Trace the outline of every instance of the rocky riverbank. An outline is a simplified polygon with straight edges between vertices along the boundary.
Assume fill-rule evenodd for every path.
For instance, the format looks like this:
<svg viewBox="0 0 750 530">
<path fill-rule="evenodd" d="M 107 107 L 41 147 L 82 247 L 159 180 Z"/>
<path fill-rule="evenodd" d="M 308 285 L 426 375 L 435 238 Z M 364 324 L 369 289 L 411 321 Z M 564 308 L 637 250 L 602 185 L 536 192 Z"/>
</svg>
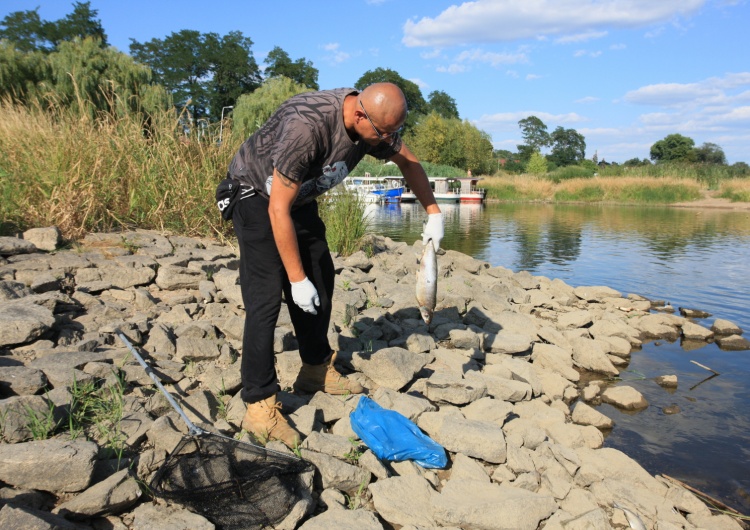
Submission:
<svg viewBox="0 0 750 530">
<path fill-rule="evenodd" d="M 592 407 L 603 400 L 623 409 L 641 409 L 649 405 L 635 388 L 610 384 L 644 340 L 716 341 L 723 349 L 748 349 L 742 330 L 730 322 L 717 319 L 710 330 L 685 317 L 654 309 L 657 304 L 632 293 L 626 296 L 607 287 L 579 286 L 496 267 L 450 250 L 439 256 L 438 308 L 431 325 L 423 324 L 414 299 L 417 247 L 372 236 L 372 257 L 361 253 L 335 260 L 337 272 L 330 339 L 342 370 L 362 383 L 376 403 L 404 414 L 449 452 L 446 470 L 426 470 L 411 462 L 383 463 L 359 443 L 348 420 L 359 396 L 295 395 L 289 391 L 300 364 L 288 313 L 284 307 L 277 325 L 275 346 L 283 407 L 306 438 L 298 452 L 316 466 L 309 493 L 276 529 L 543 529 L 628 528 L 626 507 L 652 529 L 740 529 L 740 523 L 726 515 L 715 515 L 692 493 L 663 477 L 654 477 L 621 451 L 603 447 L 603 431 L 612 427 L 612 421 Z M 212 241 L 141 231 L 90 235 L 66 250 L 58 250 L 59 232 L 52 228 L 29 231 L 22 238 L 0 238 L 0 519 L 0 528 L 158 530 L 214 528 L 205 518 L 149 495 L 145 487 L 187 429 L 113 332 L 119 328 L 147 354 L 191 419 L 234 437 L 244 412 L 238 393 L 243 314 L 235 251 Z M 82 388 L 105 388 L 120 408 L 76 431 Z M 677 377 L 666 374 L 653 384 L 678 385 Z"/>
</svg>

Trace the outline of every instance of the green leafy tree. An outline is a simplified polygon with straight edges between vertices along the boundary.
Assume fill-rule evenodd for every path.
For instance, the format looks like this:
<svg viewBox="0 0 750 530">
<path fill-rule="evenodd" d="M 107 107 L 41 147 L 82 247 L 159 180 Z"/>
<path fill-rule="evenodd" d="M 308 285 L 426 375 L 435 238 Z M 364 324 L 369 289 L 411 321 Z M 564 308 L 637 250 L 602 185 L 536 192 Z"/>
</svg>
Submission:
<svg viewBox="0 0 750 530">
<path fill-rule="evenodd" d="M 180 107 L 187 106 L 195 120 L 209 115 L 218 120 L 223 106 L 232 105 L 241 93 L 254 90 L 261 82 L 259 69 L 251 53 L 252 40 L 242 36 L 241 32 L 231 32 L 222 38 L 216 33 L 203 34 L 194 30 L 182 30 L 163 39 L 153 39 L 143 44 L 131 39 L 130 52 L 136 60 L 151 67 L 154 73 L 154 81 L 162 85 L 172 94 L 175 104 Z"/>
<path fill-rule="evenodd" d="M 680 161 L 687 162 L 691 162 L 695 160 L 694 140 L 679 134 L 671 134 L 653 144 L 650 150 L 650 158 L 658 162 Z"/>
<path fill-rule="evenodd" d="M 258 66 L 250 51 L 253 43 L 251 39 L 244 37 L 240 31 L 233 31 L 220 38 L 214 34 L 209 34 L 207 38 L 209 69 L 212 74 L 211 80 L 207 83 L 210 114 L 213 118 L 221 117 L 223 107 L 234 105 L 240 95 L 254 91 L 260 86 L 262 81 Z"/>
<path fill-rule="evenodd" d="M 426 162 L 443 165 L 447 165 L 465 170 L 471 169 L 474 174 L 486 174 L 492 171 L 494 164 L 493 148 L 488 134 L 478 129 L 468 121 L 463 121 L 453 118 L 447 119 L 433 111 L 418 122 L 411 134 L 406 138 L 406 142 L 420 159 Z"/>
<path fill-rule="evenodd" d="M 551 153 L 548 158 L 553 163 L 557 166 L 564 166 L 577 164 L 584 161 L 586 145 L 584 136 L 579 133 L 574 129 L 568 129 L 558 126 L 550 136 L 550 140 L 552 147 Z"/>
<path fill-rule="evenodd" d="M 50 84 L 56 98 L 70 106 L 79 108 L 81 112 L 92 113 L 96 111 L 105 111 L 115 114 L 131 111 L 142 110 L 150 111 L 166 107 L 168 99 L 161 88 L 151 86 L 151 72 L 149 68 L 135 62 L 133 58 L 111 47 L 102 49 L 97 38 L 87 38 L 70 42 L 62 42 L 56 51 L 49 54 Z M 150 103 L 144 109 L 144 100 Z"/>
<path fill-rule="evenodd" d="M 449 126 L 447 122 L 441 115 L 436 112 L 432 112 L 421 120 L 407 139 L 409 146 L 419 158 L 420 160 L 436 164 L 441 164 L 444 151 L 449 133 Z"/>
<path fill-rule="evenodd" d="M 531 155 L 525 167 L 526 172 L 536 175 L 542 175 L 548 172 L 548 163 L 546 159 L 539 151 L 534 151 Z"/>
<path fill-rule="evenodd" d="M 362 90 L 371 84 L 379 82 L 389 82 L 397 85 L 403 92 L 407 102 L 408 110 L 409 111 L 404 125 L 405 133 L 411 130 L 416 124 L 420 116 L 428 113 L 428 106 L 417 84 L 404 78 L 394 70 L 379 67 L 374 70 L 365 72 L 355 84 L 354 87 L 358 90 Z"/>
<path fill-rule="evenodd" d="M 29 52 L 22 52 L 8 40 L 0 40 L 0 97 L 9 97 L 21 102 L 27 102 L 38 90 L 39 83 L 50 79 L 51 75 L 48 58 L 45 54 L 39 51 Z"/>
<path fill-rule="evenodd" d="M 287 52 L 276 45 L 269 53 L 265 60 L 266 67 L 264 72 L 266 77 L 283 76 L 291 79 L 297 83 L 305 86 L 313 90 L 319 90 L 318 79 L 318 70 L 312 66 L 312 62 L 302 58 L 292 61 Z"/>
<path fill-rule="evenodd" d="M 522 162 L 527 162 L 534 152 L 540 152 L 542 148 L 549 146 L 551 141 L 549 133 L 547 131 L 547 127 L 542 120 L 535 116 L 530 116 L 518 122 L 525 143 L 517 146 L 519 154 L 521 155 Z"/>
<path fill-rule="evenodd" d="M 300 93 L 309 92 L 309 88 L 290 79 L 282 76 L 268 79 L 258 89 L 251 93 L 241 95 L 238 99 L 232 115 L 233 123 L 232 136 L 238 141 L 247 137 L 261 127 L 279 106 L 282 103 L 291 97 Z"/>
<path fill-rule="evenodd" d="M 0 39 L 6 39 L 14 44 L 17 50 L 25 52 L 40 51 L 49 53 L 55 50 L 61 43 L 88 37 L 93 37 L 97 39 L 100 47 L 104 48 L 108 47 L 107 38 L 100 20 L 96 19 L 98 11 L 91 8 L 90 2 L 73 2 L 73 12 L 62 19 L 55 21 L 44 21 L 39 17 L 38 8 L 34 10 L 13 12 L 6 16 L 0 24 Z"/>
<path fill-rule="evenodd" d="M 428 97 L 428 108 L 432 111 L 436 112 L 441 116 L 445 118 L 452 118 L 459 119 L 459 113 L 455 99 L 450 96 L 444 91 L 432 91 Z"/>
<path fill-rule="evenodd" d="M 706 142 L 702 146 L 695 149 L 695 160 L 702 163 L 711 164 L 726 165 L 726 156 L 722 148 L 718 144 Z"/>
</svg>

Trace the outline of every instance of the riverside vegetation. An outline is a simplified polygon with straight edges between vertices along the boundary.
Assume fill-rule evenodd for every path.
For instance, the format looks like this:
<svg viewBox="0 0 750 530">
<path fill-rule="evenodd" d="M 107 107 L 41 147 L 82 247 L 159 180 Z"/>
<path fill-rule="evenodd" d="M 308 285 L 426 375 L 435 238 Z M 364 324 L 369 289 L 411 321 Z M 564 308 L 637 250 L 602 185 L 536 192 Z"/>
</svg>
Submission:
<svg viewBox="0 0 750 530">
<path fill-rule="evenodd" d="M 180 117 L 172 111 L 150 111 L 146 123 L 143 113 L 112 104 L 113 112 L 96 111 L 82 99 L 74 107 L 51 98 L 25 106 L 7 99 L 0 101 L 0 235 L 41 226 L 58 226 L 66 240 L 75 240 L 92 231 L 137 227 L 170 231 L 191 236 L 228 237 L 232 228 L 220 223 L 213 206 L 215 186 L 223 178 L 229 160 L 244 138 L 242 134 L 233 134 L 229 122 L 220 133 L 214 127 L 202 136 L 183 134 Z M 564 167 L 543 175 L 513 175 L 499 172 L 480 181 L 490 200 L 525 201 L 571 201 L 666 204 L 698 199 L 705 188 L 715 189 L 718 196 L 741 201 L 750 201 L 750 179 L 734 178 L 718 169 L 710 170 L 664 164 L 626 169 L 607 167 L 596 177 L 591 167 Z M 352 205 L 323 200 L 323 209 L 329 223 L 329 241 L 335 251 L 352 252 L 365 229 L 360 225 L 351 236 Z M 248 97 L 282 100 L 298 89 L 287 82 L 279 81 L 263 87 Z M 366 158 L 352 173 L 398 174 L 398 168 Z M 451 177 L 464 176 L 462 169 L 425 163 L 429 175 Z M 273 111 L 273 105 L 258 110 L 255 98 L 248 105 L 265 115 Z"/>
</svg>

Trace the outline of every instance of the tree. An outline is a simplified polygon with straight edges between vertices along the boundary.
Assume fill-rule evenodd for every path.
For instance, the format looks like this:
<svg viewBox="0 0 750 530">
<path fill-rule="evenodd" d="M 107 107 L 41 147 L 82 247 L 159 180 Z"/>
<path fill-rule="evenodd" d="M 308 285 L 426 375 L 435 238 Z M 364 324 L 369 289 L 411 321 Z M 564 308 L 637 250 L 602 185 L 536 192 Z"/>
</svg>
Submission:
<svg viewBox="0 0 750 530">
<path fill-rule="evenodd" d="M 459 119 L 459 114 L 455 99 L 450 96 L 444 91 L 432 91 L 428 97 L 428 106 L 430 110 L 436 112 L 441 116 L 445 118 L 454 118 Z"/>
<path fill-rule="evenodd" d="M 577 164 L 584 160 L 586 145 L 584 136 L 573 129 L 568 129 L 558 126 L 550 136 L 552 150 L 549 156 L 550 161 L 559 166 L 564 166 Z"/>
<path fill-rule="evenodd" d="M 0 39 L 6 39 L 14 44 L 16 49 L 23 52 L 41 51 L 47 53 L 56 50 L 60 43 L 90 37 L 98 39 L 99 46 L 105 49 L 108 45 L 107 38 L 100 20 L 96 19 L 98 11 L 91 9 L 90 2 L 75 2 L 73 12 L 64 18 L 54 22 L 41 20 L 38 13 L 38 8 L 34 10 L 12 12 L 4 18 L 1 24 L 5 29 L 0 29 Z"/>
<path fill-rule="evenodd" d="M 527 163 L 525 168 L 526 172 L 536 175 L 541 175 L 546 173 L 548 169 L 548 165 L 547 161 L 543 155 L 538 151 L 534 151 L 531 155 Z"/>
<path fill-rule="evenodd" d="M 214 33 L 207 38 L 209 63 L 209 69 L 212 73 L 212 77 L 208 84 L 209 103 L 210 115 L 216 118 L 221 116 L 223 107 L 233 106 L 242 94 L 253 92 L 260 86 L 262 81 L 258 66 L 250 51 L 253 43 L 251 39 L 244 37 L 240 31 L 233 31 L 219 39 Z"/>
<path fill-rule="evenodd" d="M 358 90 L 362 90 L 373 83 L 382 82 L 389 82 L 397 85 L 403 92 L 407 102 L 408 110 L 409 111 L 404 125 L 405 133 L 413 129 L 417 122 L 420 115 L 426 114 L 428 105 L 423 96 L 419 87 L 416 83 L 405 79 L 399 74 L 393 70 L 384 68 L 377 68 L 374 70 L 365 72 L 355 84 L 354 87 Z"/>
<path fill-rule="evenodd" d="M 152 111 L 165 108 L 168 101 L 160 87 L 151 86 L 151 72 L 149 68 L 135 62 L 133 58 L 111 47 L 104 49 L 100 48 L 98 39 L 89 37 L 85 39 L 61 43 L 57 50 L 47 56 L 50 74 L 50 84 L 58 100 L 72 107 L 84 106 L 78 109 L 82 113 L 92 114 L 96 111 L 105 111 L 112 114 L 141 110 Z"/>
<path fill-rule="evenodd" d="M 706 142 L 700 147 L 695 149 L 695 158 L 697 162 L 711 164 L 726 165 L 726 157 L 722 148 L 718 145 L 713 143 Z"/>
<path fill-rule="evenodd" d="M 220 116 L 222 107 L 233 104 L 241 93 L 254 90 L 261 82 L 259 69 L 251 53 L 252 40 L 242 36 L 242 32 L 231 32 L 222 38 L 216 33 L 203 34 L 193 30 L 182 30 L 163 39 L 156 39 L 143 43 L 131 39 L 130 52 L 136 60 L 151 67 L 155 82 L 163 85 L 172 95 L 177 106 L 188 106 L 194 119 L 210 115 L 217 120 Z"/>
<path fill-rule="evenodd" d="M 265 60 L 265 77 L 284 76 L 292 80 L 313 90 L 319 90 L 318 79 L 318 70 L 312 66 L 312 62 L 302 58 L 292 61 L 287 52 L 276 45 L 269 53 Z"/>
<path fill-rule="evenodd" d="M 247 137 L 260 128 L 284 101 L 297 94 L 310 91 L 306 86 L 299 84 L 288 78 L 282 77 L 273 77 L 265 81 L 258 89 L 251 93 L 241 95 L 236 102 L 232 117 L 232 135 L 238 141 Z"/>
<path fill-rule="evenodd" d="M 0 39 L 4 39 L 12 43 L 16 50 L 23 52 L 39 51 L 43 49 L 47 41 L 43 34 L 42 30 L 43 24 L 39 16 L 38 9 L 33 10 L 12 12 L 5 17 L 2 22 L 3 29 L 0 29 Z"/>
<path fill-rule="evenodd" d="M 542 148 L 546 147 L 550 145 L 550 136 L 547 130 L 547 126 L 537 116 L 530 116 L 519 121 L 518 124 L 521 129 L 525 143 L 517 146 L 522 161 L 527 162 L 534 152 L 540 152 Z"/>
<path fill-rule="evenodd" d="M 691 162 L 695 160 L 694 140 L 679 134 L 671 134 L 653 144 L 650 150 L 650 159 L 660 162 L 679 161 Z"/>
</svg>

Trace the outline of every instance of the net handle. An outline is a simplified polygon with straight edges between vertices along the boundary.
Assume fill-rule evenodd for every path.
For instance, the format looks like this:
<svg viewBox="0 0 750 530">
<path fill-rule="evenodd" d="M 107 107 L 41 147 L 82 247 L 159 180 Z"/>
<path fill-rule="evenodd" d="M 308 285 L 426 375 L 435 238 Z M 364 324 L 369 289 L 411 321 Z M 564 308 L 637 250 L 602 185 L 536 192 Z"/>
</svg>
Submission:
<svg viewBox="0 0 750 530">
<path fill-rule="evenodd" d="M 115 333 L 130 351 L 135 358 L 144 369 L 149 377 L 151 378 L 173 408 L 180 416 L 189 429 L 190 435 L 201 435 L 207 432 L 193 424 L 171 395 L 162 384 L 159 378 L 153 370 L 145 361 L 126 337 L 120 329 L 115 329 Z"/>
</svg>

